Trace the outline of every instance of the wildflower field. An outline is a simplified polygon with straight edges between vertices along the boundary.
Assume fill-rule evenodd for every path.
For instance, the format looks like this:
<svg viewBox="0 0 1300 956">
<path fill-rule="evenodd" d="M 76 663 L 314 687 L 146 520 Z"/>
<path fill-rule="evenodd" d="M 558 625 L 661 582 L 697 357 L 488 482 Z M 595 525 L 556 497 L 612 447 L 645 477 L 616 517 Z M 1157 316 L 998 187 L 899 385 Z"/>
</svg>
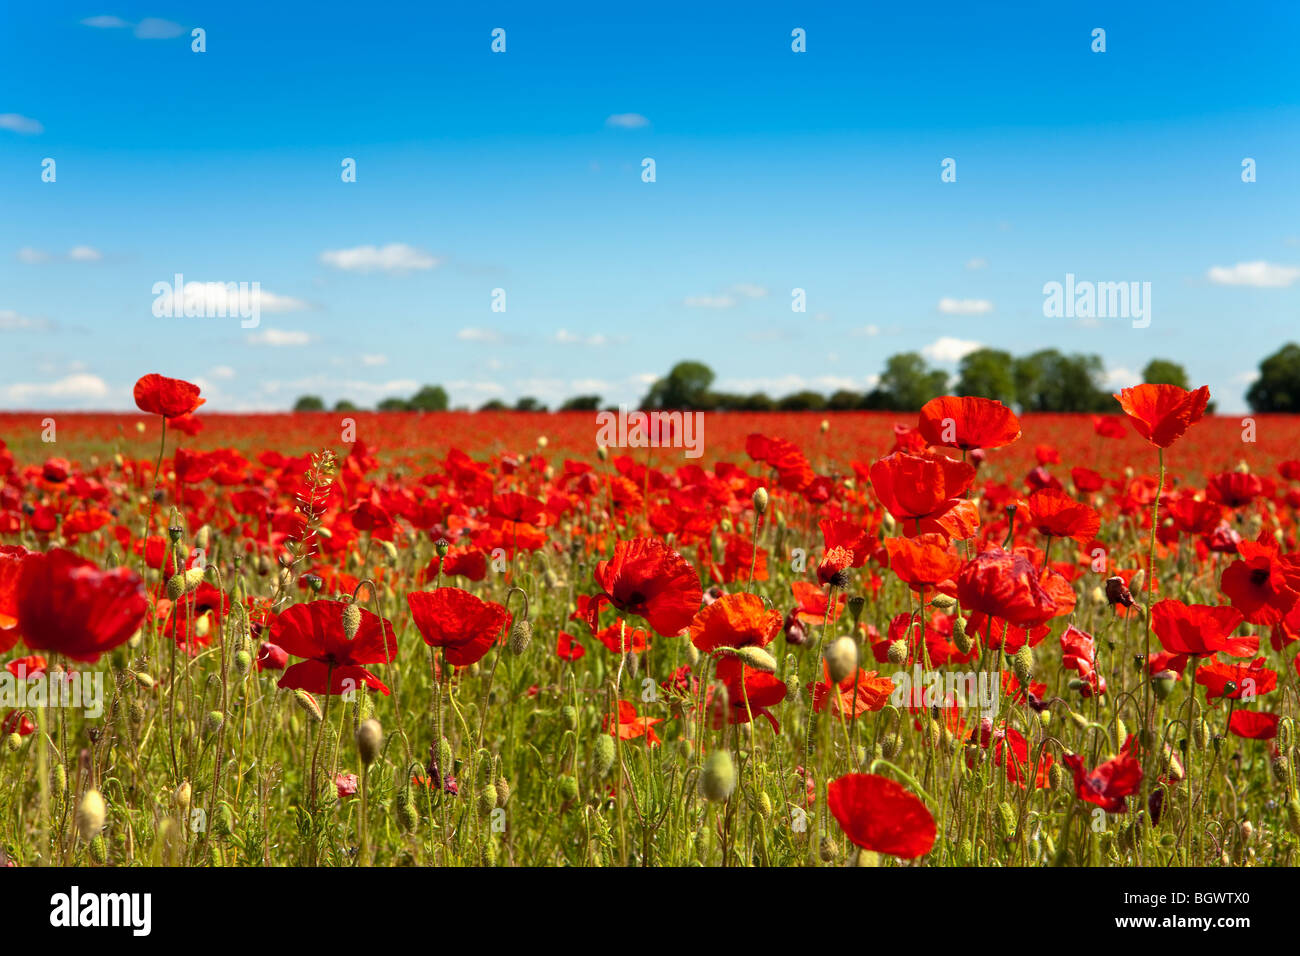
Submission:
<svg viewBox="0 0 1300 956">
<path fill-rule="evenodd" d="M 1300 845 L 1294 738 L 1300 676 L 1300 420 L 1206 416 L 1208 392 L 1154 384 L 1123 390 L 1108 415 L 1022 415 L 988 399 L 939 397 L 917 413 L 705 414 L 698 460 L 673 447 L 598 447 L 594 415 L 506 413 L 205 415 L 197 386 L 151 374 L 137 383 L 132 415 L 0 413 L 0 864 L 36 865 L 335 866 L 1288 866 Z"/>
</svg>

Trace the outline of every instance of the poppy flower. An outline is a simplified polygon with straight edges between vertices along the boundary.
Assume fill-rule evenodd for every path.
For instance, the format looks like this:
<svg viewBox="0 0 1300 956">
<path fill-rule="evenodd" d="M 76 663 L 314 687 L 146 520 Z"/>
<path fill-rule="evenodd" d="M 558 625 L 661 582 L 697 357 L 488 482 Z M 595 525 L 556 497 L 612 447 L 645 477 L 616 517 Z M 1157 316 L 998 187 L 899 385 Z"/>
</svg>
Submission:
<svg viewBox="0 0 1300 956">
<path fill-rule="evenodd" d="M 929 532 L 941 533 L 951 538 L 963 539 L 973 534 L 978 527 L 978 510 L 974 502 L 963 498 L 975 475 L 974 466 L 940 455 L 914 455 L 898 452 L 876 461 L 869 470 L 872 488 L 880 502 L 903 527 L 903 533 L 908 536 Z"/>
<path fill-rule="evenodd" d="M 1294 566 L 1281 562 L 1277 548 L 1243 540 L 1238 547 L 1241 557 L 1225 568 L 1220 577 L 1220 588 L 1248 623 L 1271 626 L 1280 623 L 1300 599 L 1300 574 Z"/>
<path fill-rule="evenodd" d="M 468 666 L 480 660 L 493 645 L 507 624 L 510 616 L 505 607 L 494 602 L 484 601 L 464 590 L 452 587 L 443 587 L 431 592 L 412 592 L 407 599 L 415 625 L 428 646 L 442 648 L 448 663 L 455 666 Z"/>
<path fill-rule="evenodd" d="M 832 547 L 827 549 L 818 565 L 817 572 L 818 579 L 821 584 L 836 587 L 842 590 L 849 586 L 850 580 L 848 569 L 853 566 L 853 552 L 841 547 Z"/>
<path fill-rule="evenodd" d="M 22 568 L 22 561 L 30 552 L 20 546 L 0 545 L 0 653 L 8 652 L 16 643 L 20 635 L 16 626 L 17 620 L 18 586 Z"/>
<path fill-rule="evenodd" d="M 1174 599 L 1167 599 L 1156 603 L 1151 610 L 1151 627 L 1167 652 L 1205 657 L 1221 652 L 1237 657 L 1251 656 L 1258 651 L 1259 637 L 1252 635 L 1232 637 L 1232 633 L 1243 621 L 1243 615 L 1234 608 L 1225 606 L 1189 605 Z"/>
<path fill-rule="evenodd" d="M 621 699 L 618 703 L 618 717 L 616 726 L 612 727 L 611 714 L 606 713 L 603 718 L 604 730 L 612 735 L 616 733 L 619 738 L 625 740 L 645 737 L 648 746 L 658 746 L 661 742 L 654 729 L 654 725 L 662 722 L 662 718 L 652 718 L 639 716 L 634 705 Z"/>
<path fill-rule="evenodd" d="M 929 401 L 921 408 L 918 429 L 930 445 L 956 447 L 967 451 L 977 448 L 989 449 L 1003 447 L 1016 441 L 1021 435 L 1020 423 L 1014 412 L 999 401 L 973 396 L 940 396 Z"/>
<path fill-rule="evenodd" d="M 257 665 L 259 672 L 265 670 L 283 670 L 287 664 L 288 654 L 283 648 L 268 642 L 261 642 L 257 658 Z"/>
<path fill-rule="evenodd" d="M 993 750 L 993 765 L 1003 768 L 1009 782 L 1026 790 L 1029 775 L 1028 771 L 1033 765 L 1029 753 L 1029 745 L 1024 735 L 1014 728 L 1000 725 L 995 726 L 991 720 L 985 719 L 981 723 L 978 739 L 981 747 Z M 1052 755 L 1044 749 L 1038 759 L 1034 785 L 1040 789 L 1049 786 L 1051 768 L 1054 762 Z M 967 763 L 972 768 L 976 765 L 972 756 L 968 756 Z"/>
<path fill-rule="evenodd" d="M 1100 515 L 1088 505 L 1077 501 L 1063 491 L 1051 487 L 1033 492 L 1028 501 L 1032 527 L 1041 534 L 1051 537 L 1071 538 L 1083 545 L 1095 537 L 1100 527 Z"/>
<path fill-rule="evenodd" d="M 344 610 L 350 606 L 342 601 L 322 599 L 289 607 L 274 618 L 270 628 L 269 640 L 288 654 L 306 659 L 287 668 L 278 683 L 278 687 L 305 690 L 311 693 L 337 695 L 355 689 L 362 684 L 388 695 L 390 690 L 363 665 L 389 662 L 397 656 L 397 643 L 391 623 L 368 611 L 360 608 L 360 624 L 350 640 L 344 628 Z"/>
<path fill-rule="evenodd" d="M 567 632 L 561 631 L 558 636 L 556 654 L 560 659 L 572 662 L 581 659 L 586 653 L 586 648 L 580 644 Z"/>
<path fill-rule="evenodd" d="M 742 661 L 735 657 L 725 657 L 718 662 L 715 675 L 726 686 L 729 713 L 728 724 L 748 724 L 752 717 L 762 716 L 769 721 L 775 733 L 780 733 L 780 726 L 770 709 L 783 701 L 788 693 L 784 682 L 773 674 L 745 667 Z"/>
<path fill-rule="evenodd" d="M 17 627 L 29 649 L 54 651 L 77 661 L 95 662 L 104 653 L 126 642 L 143 624 L 149 608 L 142 579 L 135 571 L 122 567 L 107 571 L 68 550 L 56 548 L 46 553 L 32 553 L 22 559 L 16 608 Z"/>
<path fill-rule="evenodd" d="M 1061 593 L 1052 593 L 1059 589 L 1059 584 L 1053 583 L 1051 592 L 1044 585 L 1045 579 L 1023 554 L 991 548 L 971 559 L 960 572 L 957 581 L 958 599 L 963 608 L 1002 619 L 1021 627 L 1033 627 L 1068 611 L 1074 604 Z"/>
<path fill-rule="evenodd" d="M 144 412 L 161 415 L 165 418 L 175 418 L 192 413 L 207 400 L 199 397 L 200 387 L 180 379 L 170 378 L 154 373 L 141 377 L 134 386 L 134 397 L 137 407 Z"/>
<path fill-rule="evenodd" d="M 1230 664 L 1214 658 L 1196 670 L 1195 682 L 1205 687 L 1207 698 L 1218 698 L 1238 700 L 1268 693 L 1277 688 L 1277 673 L 1265 667 L 1265 658 L 1260 658 L 1247 665 Z"/>
<path fill-rule="evenodd" d="M 1114 396 L 1138 433 L 1150 443 L 1162 448 L 1168 448 L 1204 415 L 1210 395 L 1208 387 L 1203 386 L 1193 391 L 1188 391 L 1178 386 L 1165 384 L 1145 384 L 1125 389 Z"/>
<path fill-rule="evenodd" d="M 1241 738 L 1263 740 L 1276 738 L 1280 718 L 1280 714 L 1243 710 L 1234 710 L 1228 722 L 1228 730 Z"/>
<path fill-rule="evenodd" d="M 765 608 L 763 600 L 756 595 L 746 593 L 727 594 L 698 611 L 690 625 L 690 638 L 695 647 L 702 653 L 708 653 L 722 646 L 737 648 L 748 646 L 764 647 L 774 639 L 782 624 L 782 617 L 778 611 Z"/>
<path fill-rule="evenodd" d="M 45 657 L 38 655 L 30 655 L 25 657 L 18 658 L 7 663 L 5 668 L 18 679 L 36 679 L 44 674 L 48 663 Z"/>
<path fill-rule="evenodd" d="M 1075 754 L 1064 754 L 1063 761 L 1073 774 L 1076 797 L 1103 808 L 1107 813 L 1123 813 L 1127 810 L 1125 798 L 1137 791 L 1143 778 L 1141 762 L 1133 756 L 1134 738 L 1129 734 L 1119 754 L 1090 771 L 1085 770 L 1082 756 Z"/>
<path fill-rule="evenodd" d="M 962 559 L 950 545 L 946 536 L 935 534 L 923 534 L 913 538 L 887 538 L 884 543 L 889 557 L 889 567 L 901 580 L 915 590 L 934 587 L 944 582 L 952 582 L 963 565 Z"/>
<path fill-rule="evenodd" d="M 656 538 L 640 537 L 617 542 L 612 559 L 598 561 L 593 575 L 605 598 L 620 610 L 643 617 L 658 634 L 674 637 L 690 624 L 702 602 L 703 590 L 695 570 L 682 556 Z"/>
<path fill-rule="evenodd" d="M 831 781 L 828 787 L 828 808 L 849 840 L 861 849 L 907 858 L 919 857 L 929 852 L 935 842 L 936 828 L 933 817 L 920 798 L 893 780 L 875 774 L 849 774 Z"/>
<path fill-rule="evenodd" d="M 829 597 L 826 591 L 808 581 L 793 581 L 790 587 L 797 605 L 789 612 L 799 623 L 809 625 L 819 625 L 825 622 L 828 611 L 834 620 L 847 602 L 848 596 L 842 593 L 837 595 L 835 611 L 830 612 Z"/>
<path fill-rule="evenodd" d="M 818 714 L 830 706 L 835 715 L 854 718 L 864 713 L 880 711 L 888 702 L 895 686 L 890 678 L 881 676 L 875 671 L 868 671 L 861 669 L 845 678 L 832 688 L 828 665 L 823 660 L 823 680 L 814 684 L 811 690 L 814 710 Z"/>
<path fill-rule="evenodd" d="M 1076 671 L 1085 685 L 1081 694 L 1086 698 L 1090 698 L 1094 693 L 1105 694 L 1105 680 L 1096 670 L 1096 647 L 1095 638 L 1071 624 L 1061 637 L 1062 657 L 1062 666 L 1066 669 Z"/>
</svg>

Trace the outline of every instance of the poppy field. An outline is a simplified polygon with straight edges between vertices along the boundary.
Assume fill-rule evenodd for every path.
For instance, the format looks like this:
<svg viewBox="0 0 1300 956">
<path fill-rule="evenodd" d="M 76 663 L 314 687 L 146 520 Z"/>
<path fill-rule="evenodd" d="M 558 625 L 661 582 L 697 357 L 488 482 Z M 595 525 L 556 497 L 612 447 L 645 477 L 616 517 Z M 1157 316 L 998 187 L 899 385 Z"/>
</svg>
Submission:
<svg viewBox="0 0 1300 956">
<path fill-rule="evenodd" d="M 1024 414 L 982 397 L 937 397 L 919 412 L 709 413 L 701 418 L 703 456 L 687 458 L 671 441 L 683 419 L 669 420 L 661 447 L 599 445 L 595 415 L 494 412 L 206 415 L 197 385 L 151 373 L 136 383 L 134 414 L 0 414 L 0 857 L 9 866 L 1292 866 L 1300 848 L 1294 724 L 1300 713 L 1300 419 L 1207 415 L 1208 390 L 1149 384 L 1121 391 L 1108 415 Z"/>
</svg>

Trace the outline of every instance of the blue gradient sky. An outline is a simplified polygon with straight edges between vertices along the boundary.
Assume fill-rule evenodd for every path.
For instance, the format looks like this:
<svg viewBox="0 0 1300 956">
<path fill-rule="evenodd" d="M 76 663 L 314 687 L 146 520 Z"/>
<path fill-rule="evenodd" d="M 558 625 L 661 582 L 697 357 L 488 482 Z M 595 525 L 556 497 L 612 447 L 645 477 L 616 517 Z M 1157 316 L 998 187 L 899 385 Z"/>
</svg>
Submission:
<svg viewBox="0 0 1300 956">
<path fill-rule="evenodd" d="M 201 382 L 213 410 L 285 408 L 302 392 L 368 403 L 438 381 L 457 404 L 598 392 L 609 402 L 636 401 L 649 380 L 683 357 L 707 361 L 725 390 L 868 387 L 890 353 L 920 349 L 946 368 L 977 342 L 1020 352 L 1051 346 L 1102 354 L 1115 386 L 1132 384 L 1151 356 L 1174 358 L 1233 412 L 1260 359 L 1300 332 L 1300 57 L 1300 5 L 1292 3 L 1158 5 L 1020 3 L 850 11 L 842 4 L 484 4 L 469 12 L 426 4 L 109 3 L 101 7 L 57 2 L 0 9 L 0 408 L 129 408 L 134 379 L 153 370 Z M 180 272 L 190 281 L 251 282 L 291 302 L 247 331 L 233 318 L 154 318 L 152 286 Z M 1070 272 L 1084 280 L 1152 282 L 1152 325 L 1044 318 L 1042 285 Z M 432 268 L 364 272 L 328 265 L 322 253 L 398 243 L 438 260 Z M 976 315 L 942 312 L 943 298 L 987 303 Z M 489 52 L 491 28 L 507 29 L 507 53 Z M 340 182 L 342 158 L 357 159 L 358 183 Z M 940 183 L 942 158 L 957 159 L 957 183 Z M 190 52 L 191 28 L 207 30 L 207 53 Z M 790 311 L 791 288 L 807 289 L 807 313 Z M 1092 28 L 1107 29 L 1107 53 L 1090 52 Z M 807 30 L 808 52 L 790 52 L 792 28 Z M 42 158 L 57 160 L 57 183 L 40 182 Z M 1242 158 L 1257 160 L 1258 182 L 1241 182 Z M 657 182 L 641 182 L 641 159 L 656 159 Z M 507 312 L 490 311 L 492 289 L 506 289 Z M 644 117 L 642 127 L 610 124 L 621 113 Z"/>
</svg>

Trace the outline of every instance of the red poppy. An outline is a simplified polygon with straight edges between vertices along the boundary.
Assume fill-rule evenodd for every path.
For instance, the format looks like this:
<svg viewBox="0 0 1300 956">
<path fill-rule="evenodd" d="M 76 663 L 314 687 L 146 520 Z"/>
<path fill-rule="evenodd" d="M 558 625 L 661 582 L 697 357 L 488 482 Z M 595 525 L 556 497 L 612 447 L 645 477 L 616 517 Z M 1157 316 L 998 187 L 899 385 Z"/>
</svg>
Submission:
<svg viewBox="0 0 1300 956">
<path fill-rule="evenodd" d="M 726 656 L 717 663 L 716 676 L 727 688 L 729 709 L 728 720 L 729 724 L 744 724 L 750 722 L 751 717 L 763 717 L 767 719 L 776 733 L 780 734 L 780 724 L 769 710 L 783 701 L 788 693 L 785 683 L 773 674 L 745 667 L 740 659 Z"/>
<path fill-rule="evenodd" d="M 1205 687 L 1207 698 L 1221 698 L 1235 700 L 1254 697 L 1273 691 L 1277 685 L 1277 673 L 1265 667 L 1265 658 L 1260 658 L 1247 665 L 1230 664 L 1213 659 L 1196 669 L 1195 682 Z"/>
<path fill-rule="evenodd" d="M 1300 598 L 1300 575 L 1295 566 L 1280 560 L 1277 547 L 1243 540 L 1238 547 L 1241 557 L 1225 568 L 1220 577 L 1220 588 L 1229 599 L 1233 607 L 1240 611 L 1248 623 L 1260 625 L 1276 625 L 1282 621 Z"/>
<path fill-rule="evenodd" d="M 928 401 L 920 410 L 919 431 L 931 445 L 956 447 L 964 450 L 998 448 L 1011 444 L 1022 436 L 1020 424 L 1014 412 L 998 401 L 974 396 L 941 396 Z"/>
<path fill-rule="evenodd" d="M 748 646 L 766 647 L 781 628 L 782 618 L 778 611 L 765 608 L 763 600 L 756 595 L 745 593 L 724 595 L 699 611 L 690 624 L 690 638 L 695 647 L 704 654 L 723 646 L 738 648 Z"/>
<path fill-rule="evenodd" d="M 556 654 L 560 659 L 572 662 L 581 659 L 586 653 L 585 647 L 577 642 L 568 632 L 561 631 L 558 636 Z"/>
<path fill-rule="evenodd" d="M 1237 657 L 1251 656 L 1258 651 L 1259 637 L 1252 635 L 1232 637 L 1232 632 L 1244 621 L 1241 613 L 1231 606 L 1189 605 L 1174 599 L 1167 599 L 1156 603 L 1151 610 L 1151 626 L 1165 650 L 1175 654 L 1185 654 L 1202 657 L 1221 652 Z"/>
<path fill-rule="evenodd" d="M 921 456 L 898 452 L 876 461 L 870 468 L 870 480 L 877 497 L 894 518 L 902 523 L 904 534 L 908 536 L 928 532 L 942 533 L 951 538 L 963 539 L 970 536 L 978 527 L 978 510 L 974 502 L 961 497 L 969 488 L 975 474 L 974 466 L 939 455 Z"/>
<path fill-rule="evenodd" d="M 814 684 L 811 689 L 814 711 L 820 713 L 829 705 L 837 717 L 843 716 L 854 718 L 864 713 L 880 711 L 888 702 L 895 686 L 891 678 L 879 676 L 877 672 L 860 669 L 835 685 L 833 695 L 828 665 L 823 661 L 823 680 Z"/>
<path fill-rule="evenodd" d="M 1052 572 L 1042 576 L 1023 554 L 992 548 L 981 553 L 967 563 L 957 578 L 958 598 L 963 608 L 1005 620 L 1021 627 L 1034 627 L 1073 608 L 1073 592 L 1066 583 L 1064 590 L 1069 592 L 1068 598 L 1060 589 L 1061 583 L 1051 576 Z"/>
<path fill-rule="evenodd" d="M 505 607 L 494 602 L 486 602 L 464 590 L 452 587 L 443 587 L 431 592 L 412 592 L 407 599 L 415 624 L 428 646 L 442 648 L 449 664 L 463 667 L 477 662 L 487 653 L 508 623 L 510 616 Z"/>
<path fill-rule="evenodd" d="M 889 566 L 900 579 L 914 589 L 931 588 L 944 582 L 951 584 L 963 565 L 962 559 L 944 536 L 937 534 L 925 534 L 912 538 L 887 538 L 884 543 L 889 557 Z"/>
<path fill-rule="evenodd" d="M 134 397 L 137 407 L 144 412 L 161 415 L 165 418 L 175 418 L 192 413 L 207 400 L 199 397 L 200 390 L 198 386 L 183 380 L 170 378 L 154 373 L 141 377 L 134 386 Z"/>
<path fill-rule="evenodd" d="M 616 543 L 613 558 L 598 562 L 594 571 L 594 579 L 606 598 L 620 610 L 643 617 L 658 634 L 674 637 L 690 624 L 702 601 L 703 591 L 697 573 L 685 559 L 658 539 L 640 537 Z"/>
<path fill-rule="evenodd" d="M 1062 666 L 1066 669 L 1076 671 L 1085 684 L 1081 694 L 1088 699 L 1095 693 L 1104 695 L 1106 686 L 1104 678 L 1096 671 L 1096 646 L 1094 637 L 1071 625 L 1061 637 L 1062 657 Z"/>
<path fill-rule="evenodd" d="M 308 603 L 292 605 L 273 619 L 270 629 L 270 641 L 288 654 L 306 659 L 286 669 L 278 683 L 279 687 L 305 690 L 312 693 L 337 695 L 354 690 L 362 684 L 386 694 L 390 690 L 363 665 L 389 662 L 397 656 L 397 644 L 392 625 L 369 611 L 359 608 L 360 622 L 355 634 L 350 640 L 344 628 L 344 611 L 350 605 L 336 600 L 317 600 Z"/>
<path fill-rule="evenodd" d="M 1088 505 L 1077 501 L 1063 491 L 1046 487 L 1031 494 L 1028 504 L 1032 516 L 1031 525 L 1041 534 L 1052 537 L 1072 538 L 1082 545 L 1095 538 L 1100 527 L 1100 515 Z"/>
<path fill-rule="evenodd" d="M 853 552 L 841 547 L 832 547 L 827 549 L 817 567 L 817 576 L 820 583 L 824 585 L 832 585 L 842 590 L 848 587 L 850 583 L 849 568 L 853 566 Z"/>
<path fill-rule="evenodd" d="M 819 625 L 824 623 L 829 610 L 829 597 L 826 591 L 808 581 L 793 581 L 790 586 L 796 603 L 790 614 L 800 623 L 810 625 Z M 848 595 L 841 593 L 836 597 L 836 607 L 831 617 L 836 618 L 847 602 Z"/>
<path fill-rule="evenodd" d="M 17 627 L 28 647 L 56 652 L 78 661 L 94 662 L 105 652 L 126 642 L 143 624 L 149 608 L 142 579 L 137 573 L 122 566 L 108 572 L 68 550 L 55 548 L 47 553 L 32 553 L 23 558 L 16 609 Z"/>
<path fill-rule="evenodd" d="M 828 807 L 850 841 L 862 849 L 907 858 L 919 857 L 929 852 L 935 842 L 936 828 L 933 817 L 920 798 L 893 780 L 874 774 L 849 774 L 832 781 L 828 787 Z"/>
<path fill-rule="evenodd" d="M 1143 778 L 1141 762 L 1133 756 L 1134 738 L 1130 734 L 1118 755 L 1099 765 L 1091 771 L 1085 771 L 1082 757 L 1077 754 L 1064 754 L 1063 761 L 1073 774 L 1075 791 L 1077 798 L 1101 807 L 1108 813 L 1124 813 L 1127 809 L 1125 798 L 1137 791 Z"/>
<path fill-rule="evenodd" d="M 1208 387 L 1204 386 L 1190 392 L 1178 386 L 1165 384 L 1145 384 L 1125 389 L 1114 396 L 1140 435 L 1152 444 L 1162 448 L 1168 448 L 1204 415 L 1210 395 Z"/>
<path fill-rule="evenodd" d="M 267 642 L 261 642 L 257 658 L 257 665 L 259 672 L 265 670 L 284 670 L 287 663 L 288 655 L 286 651 L 277 645 Z"/>
<path fill-rule="evenodd" d="M 654 730 L 654 725 L 662 722 L 662 718 L 652 718 L 639 716 L 634 705 L 627 701 L 619 700 L 618 705 L 618 719 L 616 728 L 611 728 L 611 715 L 607 713 L 603 718 L 604 729 L 612 735 L 616 732 L 618 737 L 625 740 L 646 737 L 648 746 L 658 746 L 661 742 Z"/>
<path fill-rule="evenodd" d="M 1242 710 L 1234 710 L 1228 722 L 1228 730 L 1237 736 L 1249 739 L 1265 740 L 1276 738 L 1280 718 L 1280 714 Z"/>
<path fill-rule="evenodd" d="M 18 586 L 21 573 L 23 560 L 30 552 L 20 546 L 0 545 L 0 653 L 8 652 L 16 643 L 20 635 L 16 626 L 17 622 Z"/>
</svg>

